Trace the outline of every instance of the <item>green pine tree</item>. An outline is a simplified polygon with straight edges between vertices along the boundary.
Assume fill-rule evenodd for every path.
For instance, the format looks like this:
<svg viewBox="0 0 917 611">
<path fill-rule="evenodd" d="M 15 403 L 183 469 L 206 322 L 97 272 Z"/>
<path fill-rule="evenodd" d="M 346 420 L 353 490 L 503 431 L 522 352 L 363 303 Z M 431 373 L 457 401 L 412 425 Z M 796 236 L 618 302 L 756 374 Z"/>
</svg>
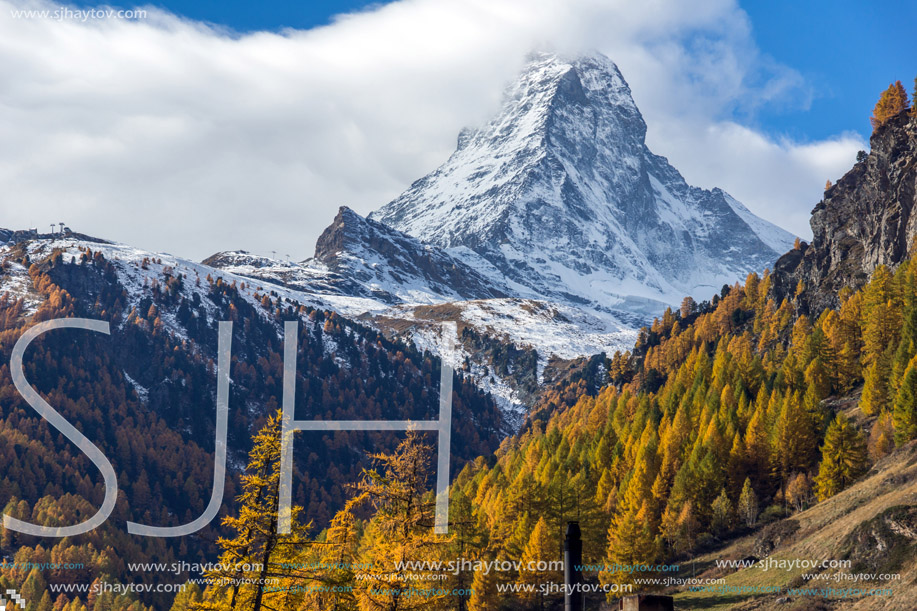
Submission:
<svg viewBox="0 0 917 611">
<path fill-rule="evenodd" d="M 829 426 L 822 449 L 822 459 L 816 480 L 818 500 L 824 500 L 838 493 L 848 486 L 866 471 L 867 463 L 867 453 L 865 436 L 842 414 L 838 414 Z"/>
<path fill-rule="evenodd" d="M 915 79 L 914 92 L 912 98 L 915 102 L 911 107 L 910 113 L 911 117 L 917 117 L 917 76 Z"/>
<path fill-rule="evenodd" d="M 917 437 L 917 356 L 915 356 L 907 366 L 899 389 L 895 398 L 893 412 L 894 437 L 896 445 L 900 445 Z"/>
<path fill-rule="evenodd" d="M 726 534 L 732 529 L 733 521 L 733 509 L 732 504 L 724 487 L 720 494 L 714 501 L 711 508 L 712 509 L 711 526 L 715 534 L 722 535 Z"/>
</svg>

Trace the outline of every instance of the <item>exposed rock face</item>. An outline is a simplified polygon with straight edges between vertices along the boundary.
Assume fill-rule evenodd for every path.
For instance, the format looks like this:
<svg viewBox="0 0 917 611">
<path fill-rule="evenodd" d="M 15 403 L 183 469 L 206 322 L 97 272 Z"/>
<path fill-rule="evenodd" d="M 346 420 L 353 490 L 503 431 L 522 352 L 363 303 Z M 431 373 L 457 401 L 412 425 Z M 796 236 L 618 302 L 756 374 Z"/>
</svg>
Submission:
<svg viewBox="0 0 917 611">
<path fill-rule="evenodd" d="M 878 265 L 895 267 L 907 257 L 917 231 L 917 215 L 913 214 L 917 195 L 917 122 L 904 112 L 876 130 L 871 139 L 871 152 L 865 160 L 859 162 L 825 193 L 825 198 L 815 206 L 810 223 L 814 238 L 811 244 L 783 255 L 776 264 L 773 279 L 773 293 L 779 299 L 793 295 L 799 281 L 807 287 L 800 300 L 802 310 L 814 313 L 838 305 L 838 291 L 845 286 L 855 289 L 863 285 Z"/>
<path fill-rule="evenodd" d="M 912 554 L 917 541 L 917 507 L 910 505 L 900 505 L 888 509 L 873 518 L 862 523 L 844 539 L 845 556 L 854 561 L 853 569 L 878 573 L 897 572 Z"/>
<path fill-rule="evenodd" d="M 413 292 L 432 292 L 444 298 L 474 299 L 506 297 L 504 290 L 475 270 L 439 249 L 425 244 L 414 238 L 370 219 L 363 218 L 347 207 L 341 207 L 333 222 L 321 235 L 316 244 L 314 262 L 323 264 L 329 271 L 354 279 L 362 284 L 399 296 L 389 301 L 398 302 Z"/>
<path fill-rule="evenodd" d="M 252 255 L 244 251 L 230 251 L 217 253 L 204 260 L 204 264 L 245 276 L 261 279 L 317 295 L 361 298 L 389 305 L 405 303 L 432 303 L 455 300 L 502 298 L 506 296 L 506 289 L 446 252 L 377 222 L 364 218 L 347 207 L 341 207 L 332 224 L 324 230 L 317 242 L 314 257 L 302 262 L 293 262 Z M 373 309 L 370 304 L 364 304 L 365 309 Z"/>
</svg>

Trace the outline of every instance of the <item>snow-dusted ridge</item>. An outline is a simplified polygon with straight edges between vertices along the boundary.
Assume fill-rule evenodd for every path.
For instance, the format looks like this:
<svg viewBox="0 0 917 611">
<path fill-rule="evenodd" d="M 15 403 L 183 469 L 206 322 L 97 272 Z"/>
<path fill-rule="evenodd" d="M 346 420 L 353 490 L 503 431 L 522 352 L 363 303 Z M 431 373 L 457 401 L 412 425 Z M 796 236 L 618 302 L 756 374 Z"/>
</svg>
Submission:
<svg viewBox="0 0 917 611">
<path fill-rule="evenodd" d="M 204 298 L 209 290 L 207 275 L 215 280 L 220 277 L 226 283 L 236 283 L 241 296 L 256 306 L 260 303 L 258 296 L 268 291 L 302 304 L 318 308 L 355 314 L 384 308 L 378 302 L 357 297 L 344 297 L 336 295 L 322 295 L 295 290 L 269 281 L 261 281 L 225 270 L 162 253 L 157 253 L 132 247 L 128 245 L 96 240 L 88 237 L 58 236 L 42 236 L 25 242 L 26 252 L 32 260 L 42 260 L 58 250 L 64 258 L 78 264 L 84 248 L 99 253 L 114 265 L 119 283 L 126 289 L 130 304 L 135 306 L 149 291 L 153 281 L 161 281 L 166 271 L 184 276 L 183 290 L 189 298 L 195 291 Z M 3 292 L 16 295 L 16 286 L 22 286 L 22 296 L 27 296 L 31 283 L 25 269 L 11 260 L 8 264 L 13 273 L 3 275 Z M 164 318 L 165 328 L 180 338 L 183 334 L 182 327 Z M 0 258 L 4 258 L 17 243 L 8 243 L 0 247 Z M 209 299 L 201 299 L 203 306 L 213 308 Z M 255 311 L 264 311 L 260 307 Z"/>
</svg>

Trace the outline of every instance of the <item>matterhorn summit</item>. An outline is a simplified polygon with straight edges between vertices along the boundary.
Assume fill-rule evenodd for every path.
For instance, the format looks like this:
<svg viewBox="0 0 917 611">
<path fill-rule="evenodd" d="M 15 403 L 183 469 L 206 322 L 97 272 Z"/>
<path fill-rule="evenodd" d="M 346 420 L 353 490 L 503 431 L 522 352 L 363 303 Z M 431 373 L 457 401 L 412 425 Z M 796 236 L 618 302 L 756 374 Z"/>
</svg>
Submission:
<svg viewBox="0 0 917 611">
<path fill-rule="evenodd" d="M 437 246 L 525 298 L 548 299 L 617 315 L 621 320 L 644 321 L 688 295 L 707 299 L 722 286 L 770 266 L 780 254 L 792 247 L 793 235 L 755 216 L 725 191 L 693 188 L 665 158 L 652 153 L 645 144 L 646 125 L 619 70 L 613 62 L 598 53 L 571 59 L 547 53 L 533 55 L 516 81 L 507 89 L 502 110 L 483 128 L 461 132 L 456 150 L 442 166 L 410 186 L 406 192 L 371 215 L 373 219 L 431 245 Z"/>
</svg>

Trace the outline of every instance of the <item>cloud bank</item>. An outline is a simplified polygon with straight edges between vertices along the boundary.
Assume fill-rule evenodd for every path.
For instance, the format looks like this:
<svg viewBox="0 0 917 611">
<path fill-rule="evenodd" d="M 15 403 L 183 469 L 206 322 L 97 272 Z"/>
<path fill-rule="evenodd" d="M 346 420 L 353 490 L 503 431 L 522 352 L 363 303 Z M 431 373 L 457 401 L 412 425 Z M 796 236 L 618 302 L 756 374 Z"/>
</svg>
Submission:
<svg viewBox="0 0 917 611">
<path fill-rule="evenodd" d="M 449 156 L 460 128 L 479 124 L 498 108 L 501 91 L 533 49 L 554 49 L 568 54 L 597 48 L 619 64 L 649 125 L 648 142 L 655 153 L 667 156 L 693 185 L 724 188 L 761 216 L 807 237 L 809 212 L 820 197 L 825 180 L 839 177 L 865 145 L 857 135 L 841 134 L 832 140 L 800 143 L 765 134 L 753 128 L 755 111 L 767 105 L 807 106 L 812 93 L 798 73 L 763 56 L 755 46 L 746 15 L 730 0 L 650 0 L 642 3 L 600 0 L 404 0 L 369 11 L 338 17 L 332 25 L 305 31 L 263 32 L 241 35 L 148 8 L 146 20 L 61 20 L 13 17 L 14 10 L 57 8 L 44 2 L 0 2 L 0 226 L 20 228 L 63 221 L 76 230 L 194 259 L 231 247 L 301 259 L 311 255 L 317 237 L 343 203 L 364 214 L 379 207 Z"/>
</svg>

